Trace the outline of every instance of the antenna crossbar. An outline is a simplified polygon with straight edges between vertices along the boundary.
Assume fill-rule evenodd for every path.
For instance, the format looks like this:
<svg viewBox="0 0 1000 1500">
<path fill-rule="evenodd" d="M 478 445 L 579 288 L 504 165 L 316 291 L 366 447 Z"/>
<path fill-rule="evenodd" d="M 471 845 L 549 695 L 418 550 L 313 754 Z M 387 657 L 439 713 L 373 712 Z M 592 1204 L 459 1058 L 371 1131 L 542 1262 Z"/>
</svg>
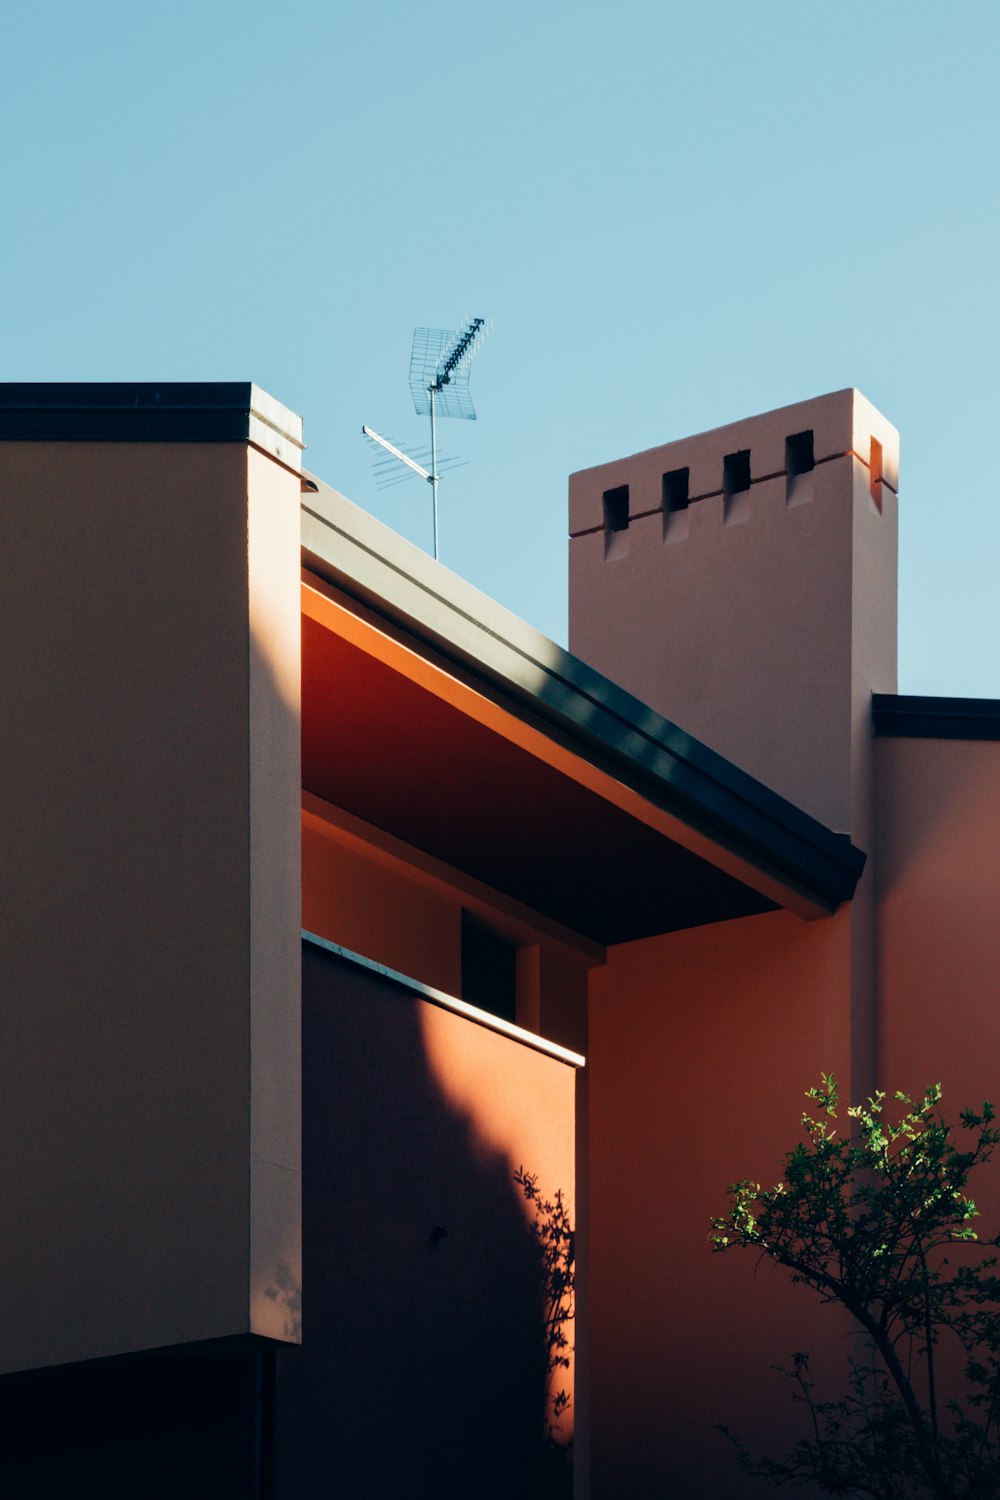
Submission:
<svg viewBox="0 0 1000 1500">
<path fill-rule="evenodd" d="M 428 482 L 432 482 L 433 476 L 431 472 L 425 469 L 400 449 L 367 425 L 362 425 L 362 431 L 363 435 L 374 441 L 389 453 L 394 458 L 408 467 Z"/>
</svg>

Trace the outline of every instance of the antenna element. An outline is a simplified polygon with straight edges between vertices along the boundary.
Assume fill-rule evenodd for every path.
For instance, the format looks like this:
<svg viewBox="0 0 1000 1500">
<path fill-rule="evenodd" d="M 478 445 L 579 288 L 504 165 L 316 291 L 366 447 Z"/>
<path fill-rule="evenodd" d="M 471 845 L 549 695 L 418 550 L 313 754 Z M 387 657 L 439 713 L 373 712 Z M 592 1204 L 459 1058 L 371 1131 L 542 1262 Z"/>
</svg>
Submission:
<svg viewBox="0 0 1000 1500">
<path fill-rule="evenodd" d="M 430 469 L 426 470 L 401 450 L 367 426 L 362 427 L 363 434 L 432 485 L 433 501 L 433 556 L 438 559 L 438 490 L 440 471 L 437 452 L 436 419 L 441 416 L 475 421 L 476 415 L 469 389 L 469 366 L 488 330 L 485 318 L 470 318 L 456 331 L 418 327 L 414 331 L 410 365 L 409 382 L 416 413 L 430 416 Z"/>
</svg>

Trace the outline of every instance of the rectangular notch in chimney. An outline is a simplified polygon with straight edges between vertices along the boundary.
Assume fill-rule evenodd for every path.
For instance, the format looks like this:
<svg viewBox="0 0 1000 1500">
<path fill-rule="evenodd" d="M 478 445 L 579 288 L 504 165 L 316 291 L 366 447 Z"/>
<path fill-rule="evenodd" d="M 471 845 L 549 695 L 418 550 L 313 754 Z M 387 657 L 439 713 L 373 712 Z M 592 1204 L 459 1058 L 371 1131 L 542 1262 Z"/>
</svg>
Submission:
<svg viewBox="0 0 1000 1500">
<path fill-rule="evenodd" d="M 605 559 L 621 556 L 627 552 L 627 539 L 626 534 L 629 524 L 629 485 L 622 485 L 603 492 L 603 506 L 605 541 Z"/>
<path fill-rule="evenodd" d="M 604 524 L 606 532 L 619 532 L 627 529 L 629 522 L 629 485 L 623 485 L 604 492 L 603 496 Z"/>
<path fill-rule="evenodd" d="M 786 504 L 790 506 L 804 503 L 813 499 L 813 471 L 815 467 L 814 446 L 814 435 L 812 429 L 787 436 L 785 444 Z"/>
<path fill-rule="evenodd" d="M 750 450 L 741 450 L 724 456 L 723 472 L 724 518 L 728 525 L 746 520 L 749 513 L 749 492 L 751 484 Z"/>
<path fill-rule="evenodd" d="M 664 473 L 662 480 L 662 503 L 665 512 L 674 513 L 687 509 L 689 502 L 689 467 Z"/>
<path fill-rule="evenodd" d="M 750 450 L 741 450 L 724 456 L 723 483 L 724 494 L 728 496 L 747 491 L 751 487 Z"/>
<path fill-rule="evenodd" d="M 664 473 L 662 477 L 662 506 L 663 540 L 672 542 L 686 538 L 688 527 L 689 485 L 689 468 L 685 467 Z"/>
</svg>

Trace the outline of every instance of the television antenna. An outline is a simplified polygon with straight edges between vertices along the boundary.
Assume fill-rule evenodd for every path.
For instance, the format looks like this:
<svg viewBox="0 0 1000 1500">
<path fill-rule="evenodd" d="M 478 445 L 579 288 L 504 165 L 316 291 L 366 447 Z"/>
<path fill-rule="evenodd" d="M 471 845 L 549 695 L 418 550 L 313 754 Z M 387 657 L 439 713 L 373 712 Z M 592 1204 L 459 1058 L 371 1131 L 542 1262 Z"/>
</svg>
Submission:
<svg viewBox="0 0 1000 1500">
<path fill-rule="evenodd" d="M 485 318 L 469 318 L 456 331 L 418 327 L 414 330 L 410 365 L 409 382 L 416 413 L 430 416 L 430 454 L 410 455 L 365 424 L 362 428 L 363 435 L 383 449 L 390 457 L 376 465 L 383 472 L 377 482 L 382 487 L 408 479 L 409 473 L 397 475 L 393 466 L 398 463 L 427 481 L 432 486 L 433 557 L 439 557 L 438 491 L 441 468 L 455 466 L 456 460 L 438 458 L 437 447 L 436 419 L 442 417 L 476 420 L 476 414 L 469 389 L 469 375 L 471 363 L 488 331 Z M 429 469 L 417 460 L 429 457 Z"/>
</svg>

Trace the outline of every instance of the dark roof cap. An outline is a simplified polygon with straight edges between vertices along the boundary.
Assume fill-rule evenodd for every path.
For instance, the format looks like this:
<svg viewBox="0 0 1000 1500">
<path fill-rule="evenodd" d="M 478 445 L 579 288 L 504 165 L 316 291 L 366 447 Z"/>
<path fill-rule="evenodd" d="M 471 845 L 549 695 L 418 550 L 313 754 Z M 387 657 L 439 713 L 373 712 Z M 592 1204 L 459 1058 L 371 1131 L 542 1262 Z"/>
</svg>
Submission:
<svg viewBox="0 0 1000 1500">
<path fill-rule="evenodd" d="M 87 383 L 0 383 L 0 441 L 189 442 L 251 442 L 296 471 L 301 468 L 302 419 L 252 382 Z"/>
<path fill-rule="evenodd" d="M 1000 700 L 910 695 L 873 694 L 873 718 L 875 731 L 879 736 L 977 740 L 1000 740 Z"/>
</svg>

